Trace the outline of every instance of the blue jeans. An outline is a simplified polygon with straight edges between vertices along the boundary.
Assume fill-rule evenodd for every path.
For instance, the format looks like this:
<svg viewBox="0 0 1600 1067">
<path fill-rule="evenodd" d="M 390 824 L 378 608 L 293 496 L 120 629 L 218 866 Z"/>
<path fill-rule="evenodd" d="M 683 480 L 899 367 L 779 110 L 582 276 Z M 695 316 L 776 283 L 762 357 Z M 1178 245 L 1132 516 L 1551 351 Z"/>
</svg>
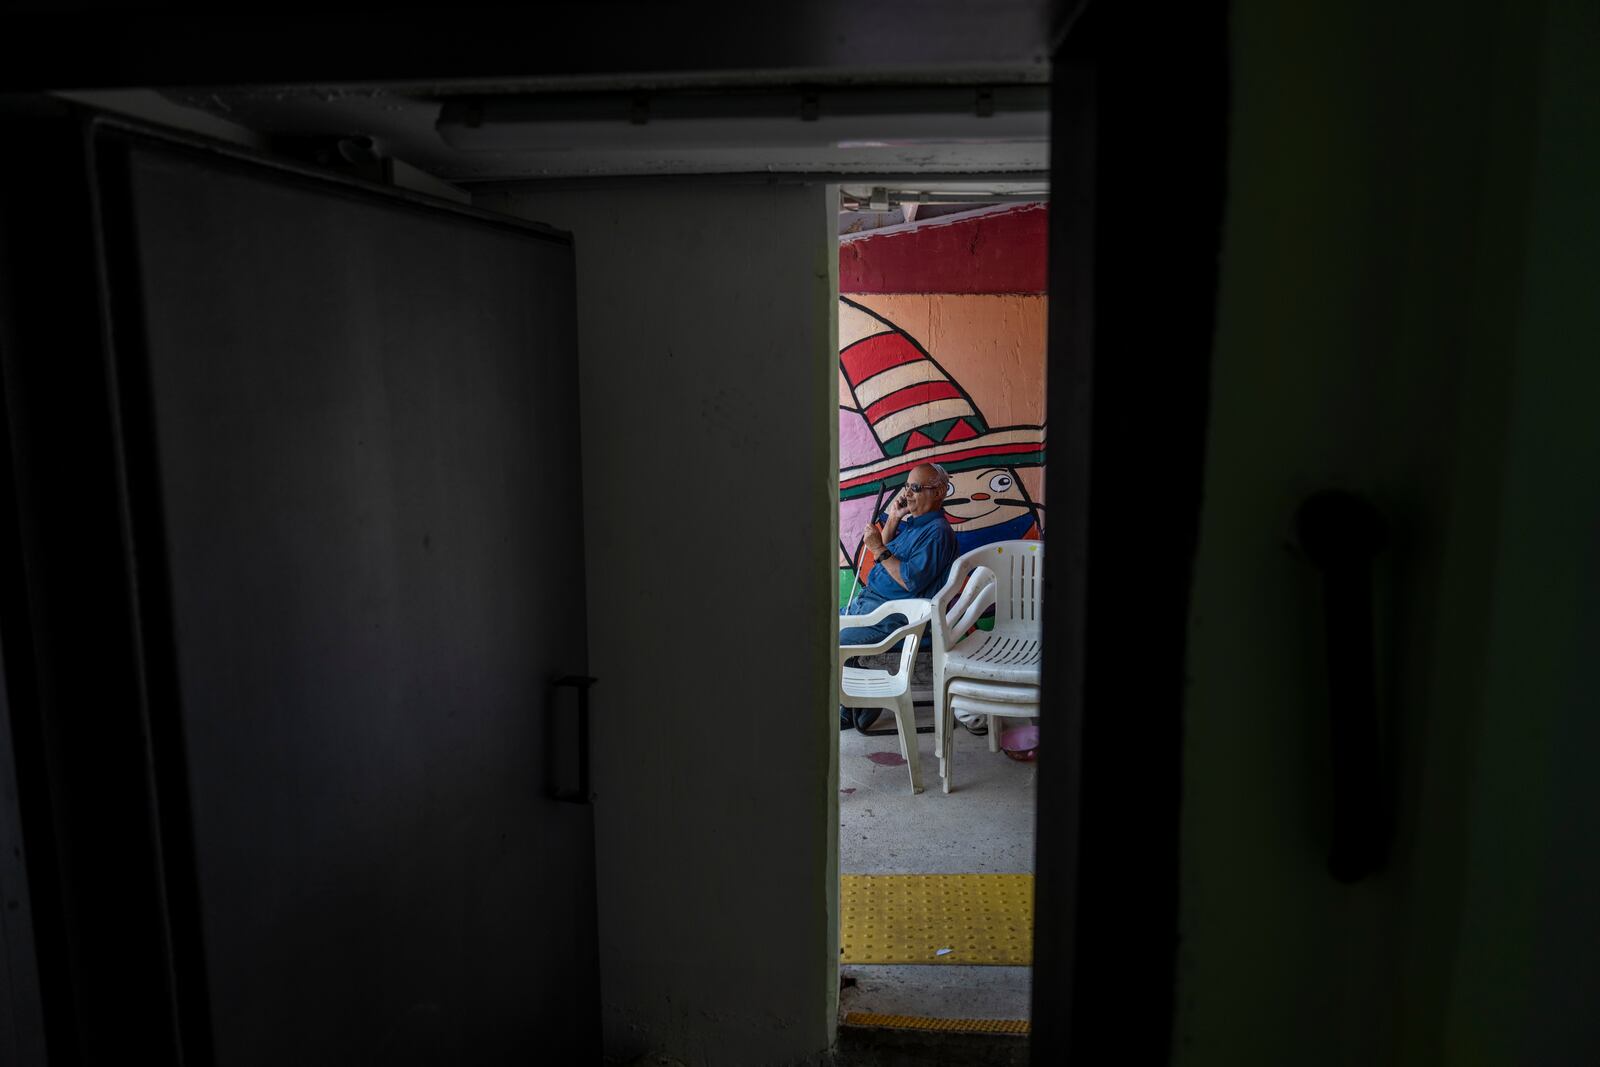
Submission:
<svg viewBox="0 0 1600 1067">
<path fill-rule="evenodd" d="M 891 614 L 876 624 L 840 628 L 839 645 L 872 645 L 882 640 L 895 630 L 907 623 L 907 617 L 901 614 Z M 863 592 L 852 603 L 839 610 L 840 616 L 869 614 L 884 602 L 872 593 Z M 900 651 L 898 647 L 886 651 L 893 652 Z"/>
</svg>

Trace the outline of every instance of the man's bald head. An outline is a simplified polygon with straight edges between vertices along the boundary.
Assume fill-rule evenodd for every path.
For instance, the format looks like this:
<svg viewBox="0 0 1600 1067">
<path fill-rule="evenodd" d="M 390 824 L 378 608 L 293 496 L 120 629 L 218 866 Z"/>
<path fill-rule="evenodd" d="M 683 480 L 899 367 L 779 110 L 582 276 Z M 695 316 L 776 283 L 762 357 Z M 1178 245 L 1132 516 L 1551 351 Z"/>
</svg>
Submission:
<svg viewBox="0 0 1600 1067">
<path fill-rule="evenodd" d="M 939 509 L 948 493 L 950 486 L 949 477 L 938 464 L 924 463 L 914 467 L 908 476 L 907 487 L 911 498 L 908 509 L 909 514 L 923 514 Z"/>
<path fill-rule="evenodd" d="M 914 468 L 910 474 L 910 480 L 922 484 L 939 484 L 944 486 L 947 492 L 950 480 L 948 475 L 940 465 L 935 463 L 923 463 Z"/>
</svg>

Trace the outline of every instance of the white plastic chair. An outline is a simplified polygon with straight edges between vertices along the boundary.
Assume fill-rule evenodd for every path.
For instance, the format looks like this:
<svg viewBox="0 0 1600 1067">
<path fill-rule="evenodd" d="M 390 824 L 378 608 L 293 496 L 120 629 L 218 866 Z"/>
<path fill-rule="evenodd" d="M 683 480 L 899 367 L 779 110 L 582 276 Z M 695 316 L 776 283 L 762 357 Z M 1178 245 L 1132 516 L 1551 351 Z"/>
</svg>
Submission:
<svg viewBox="0 0 1600 1067">
<path fill-rule="evenodd" d="M 853 708 L 880 708 L 893 712 L 897 725 L 901 753 L 908 765 L 913 795 L 923 791 L 913 701 L 910 692 L 912 668 L 921 634 L 933 613 L 932 602 L 920 599 L 889 600 L 865 616 L 839 616 L 840 628 L 873 625 L 894 614 L 905 615 L 907 622 L 873 645 L 841 645 L 839 651 L 841 668 L 840 705 Z M 877 655 L 888 651 L 903 640 L 898 672 L 846 666 L 844 661 L 850 657 Z"/>
<path fill-rule="evenodd" d="M 987 717 L 987 734 L 989 751 L 997 753 L 1000 749 L 1001 719 L 1011 717 L 1034 718 L 1038 716 L 1040 700 L 1038 687 L 985 682 L 958 677 L 949 683 L 949 701 L 952 718 L 963 714 Z"/>
<path fill-rule="evenodd" d="M 989 748 L 997 752 L 999 717 L 1038 717 L 1041 655 L 1040 618 L 1042 599 L 1043 543 L 1030 539 L 988 544 L 963 555 L 953 565 L 947 583 L 934 600 L 933 624 L 934 654 L 935 745 L 944 792 L 952 787 L 954 711 L 989 715 Z M 995 608 L 994 625 L 990 631 L 968 631 L 989 605 Z"/>
</svg>

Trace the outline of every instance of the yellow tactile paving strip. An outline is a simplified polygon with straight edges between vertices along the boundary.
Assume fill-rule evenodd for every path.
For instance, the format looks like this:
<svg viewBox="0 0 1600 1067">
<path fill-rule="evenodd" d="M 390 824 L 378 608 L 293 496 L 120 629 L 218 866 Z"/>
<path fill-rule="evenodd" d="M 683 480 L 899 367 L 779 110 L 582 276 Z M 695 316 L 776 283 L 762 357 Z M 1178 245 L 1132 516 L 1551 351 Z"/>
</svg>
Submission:
<svg viewBox="0 0 1600 1067">
<path fill-rule="evenodd" d="M 1026 1035 L 1030 1033 L 1030 1024 L 1028 1020 L 957 1019 L 932 1018 L 861 1012 L 850 1012 L 845 1015 L 844 1025 L 854 1027 L 869 1027 L 953 1033 L 996 1033 Z"/>
<path fill-rule="evenodd" d="M 920 964 L 931 963 L 1005 965 L 1031 965 L 1033 926 L 1033 875 L 1017 874 L 863 875 L 841 875 L 841 962 L 848 964 Z"/>
</svg>

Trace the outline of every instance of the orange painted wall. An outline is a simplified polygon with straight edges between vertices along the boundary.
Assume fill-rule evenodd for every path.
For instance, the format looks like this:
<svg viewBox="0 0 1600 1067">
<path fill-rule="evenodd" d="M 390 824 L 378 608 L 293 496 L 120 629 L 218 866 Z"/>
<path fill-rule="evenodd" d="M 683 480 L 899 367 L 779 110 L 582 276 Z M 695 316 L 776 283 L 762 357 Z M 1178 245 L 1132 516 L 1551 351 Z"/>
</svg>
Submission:
<svg viewBox="0 0 1600 1067">
<path fill-rule="evenodd" d="M 1045 370 L 1047 298 L 1042 294 L 846 294 L 853 300 L 895 323 L 917 340 L 968 393 L 991 426 L 1045 423 Z M 1022 468 L 1018 472 L 1033 499 L 1043 504 L 1043 467 Z"/>
</svg>

